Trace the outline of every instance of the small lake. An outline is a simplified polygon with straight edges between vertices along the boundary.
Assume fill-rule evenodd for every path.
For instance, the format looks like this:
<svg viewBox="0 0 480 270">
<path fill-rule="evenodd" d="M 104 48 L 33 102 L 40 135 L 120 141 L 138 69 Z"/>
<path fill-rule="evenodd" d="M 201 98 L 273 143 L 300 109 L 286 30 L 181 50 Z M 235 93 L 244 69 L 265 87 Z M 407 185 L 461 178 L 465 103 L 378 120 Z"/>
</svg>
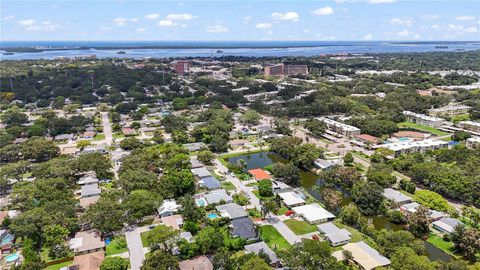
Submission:
<svg viewBox="0 0 480 270">
<path fill-rule="evenodd" d="M 280 162 L 286 164 L 287 160 L 272 152 L 256 152 L 258 153 L 246 154 L 229 158 L 226 160 L 235 165 L 241 158 L 246 162 L 246 167 L 245 171 L 257 168 L 265 168 L 263 167 Z M 307 192 L 319 201 L 323 201 L 320 193 L 323 187 L 322 182 L 318 175 L 306 170 L 301 169 L 300 176 L 302 185 Z M 380 216 L 369 217 L 369 222 L 378 230 L 384 229 L 397 231 L 404 228 L 400 225 L 394 224 L 387 220 L 387 218 Z M 436 247 L 425 241 L 424 242 L 428 257 L 432 260 L 443 261 L 449 261 L 452 257 Z M 343 206 L 349 204 L 351 200 L 348 195 L 344 193 L 343 199 L 340 205 Z M 316 185 L 319 185 L 320 192 L 312 188 Z"/>
</svg>

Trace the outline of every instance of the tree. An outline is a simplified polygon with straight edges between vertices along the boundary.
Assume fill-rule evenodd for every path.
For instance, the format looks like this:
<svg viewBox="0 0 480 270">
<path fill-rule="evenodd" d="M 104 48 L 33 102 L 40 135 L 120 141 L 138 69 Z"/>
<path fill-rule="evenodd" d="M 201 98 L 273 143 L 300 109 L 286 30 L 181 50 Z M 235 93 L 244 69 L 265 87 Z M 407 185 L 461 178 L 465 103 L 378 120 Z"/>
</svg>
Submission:
<svg viewBox="0 0 480 270">
<path fill-rule="evenodd" d="M 214 269 L 223 270 L 233 270 L 233 262 L 231 258 L 231 253 L 227 248 L 223 247 L 222 247 L 213 255 L 212 262 Z"/>
<path fill-rule="evenodd" d="M 91 144 L 91 141 L 87 140 L 81 140 L 77 142 L 77 149 L 78 147 L 81 151 L 82 150 L 88 146 L 92 145 Z"/>
<path fill-rule="evenodd" d="M 389 165 L 382 163 L 374 163 L 369 168 L 366 175 L 368 180 L 369 181 L 374 182 L 383 187 L 389 187 L 396 183 L 396 177 L 392 175 L 393 170 Z"/>
<path fill-rule="evenodd" d="M 257 111 L 252 110 L 248 110 L 242 115 L 240 120 L 245 124 L 250 125 L 256 125 L 258 124 L 260 119 L 261 119 L 261 115 L 256 112 Z"/>
<path fill-rule="evenodd" d="M 89 153 L 85 154 L 81 154 L 76 161 L 76 167 L 80 172 L 95 171 L 96 175 L 99 179 L 108 179 L 113 177 L 112 168 L 112 164 L 109 159 L 109 158 L 104 155 L 100 153 Z"/>
<path fill-rule="evenodd" d="M 300 172 L 298 168 L 292 163 L 275 163 L 272 168 L 273 173 L 275 177 L 276 178 L 277 178 L 281 181 L 289 185 L 296 186 L 298 186 L 300 181 Z"/>
<path fill-rule="evenodd" d="M 391 267 L 396 270 L 436 270 L 436 264 L 431 262 L 426 256 L 420 256 L 416 254 L 414 250 L 408 247 L 400 247 L 393 254 L 391 258 Z"/>
<path fill-rule="evenodd" d="M 205 164 L 209 165 L 212 164 L 212 160 L 216 157 L 214 155 L 211 151 L 205 150 L 203 150 L 199 152 L 197 156 L 199 160 L 200 161 Z"/>
<path fill-rule="evenodd" d="M 256 256 L 252 256 L 247 260 L 240 265 L 239 269 L 242 270 L 269 270 L 274 269 L 268 265 L 265 261 L 259 257 L 255 255 Z"/>
<path fill-rule="evenodd" d="M 307 167 L 307 168 L 312 166 L 314 161 L 323 155 L 323 151 L 315 146 L 316 145 L 312 144 L 305 143 L 295 147 L 292 159 L 293 163 L 294 163 L 299 166 Z"/>
<path fill-rule="evenodd" d="M 290 125 L 288 121 L 289 120 L 276 118 L 273 122 L 274 128 L 276 133 L 285 135 L 290 136 L 291 136 L 293 132 L 290 128 Z"/>
<path fill-rule="evenodd" d="M 129 261 L 126 259 L 119 257 L 115 257 L 109 256 L 111 257 L 106 257 L 105 259 L 100 266 L 100 270 L 127 270 L 129 266 Z"/>
<path fill-rule="evenodd" d="M 405 230 L 395 231 L 383 229 L 375 234 L 375 242 L 382 247 L 383 251 L 382 254 L 390 258 L 396 250 L 401 247 L 408 247 L 414 250 L 417 255 L 422 255 L 426 254 L 425 247 L 423 241 L 418 239 L 411 233 Z"/>
<path fill-rule="evenodd" d="M 346 153 L 343 159 L 344 163 L 347 165 L 351 165 L 354 161 L 353 155 L 350 151 Z"/>
<path fill-rule="evenodd" d="M 134 137 L 126 137 L 128 138 L 124 138 L 120 143 L 120 147 L 124 150 L 131 150 L 142 147 L 143 145 L 143 143 L 139 140 Z"/>
<path fill-rule="evenodd" d="M 342 208 L 340 215 L 341 220 L 347 224 L 353 226 L 359 227 L 360 223 L 359 221 L 362 219 L 362 215 L 359 210 L 357 206 L 351 203 Z"/>
<path fill-rule="evenodd" d="M 102 194 L 102 197 L 94 204 L 89 207 L 83 217 L 84 220 L 94 228 L 105 234 L 111 232 L 119 230 L 123 227 L 123 222 L 125 218 L 124 211 L 123 207 L 116 196 L 110 196 Z"/>
<path fill-rule="evenodd" d="M 31 138 L 22 145 L 22 154 L 25 159 L 32 159 L 38 162 L 43 162 L 53 158 L 59 156 L 60 152 L 59 148 L 52 142 L 47 141 L 43 138 Z"/>
<path fill-rule="evenodd" d="M 179 269 L 178 265 L 178 261 L 177 257 L 176 257 L 169 252 L 161 249 L 157 249 L 147 254 L 146 258 L 141 268 L 139 269 L 144 270 L 175 270 Z"/>
<path fill-rule="evenodd" d="M 456 248 L 464 254 L 466 258 L 474 262 L 476 261 L 478 252 L 480 249 L 480 231 L 476 229 L 472 228 L 467 228 L 462 225 L 457 225 L 452 235 L 452 241 L 455 245 Z"/>
<path fill-rule="evenodd" d="M 160 130 L 155 130 L 153 134 L 152 141 L 156 143 L 157 144 L 163 144 L 165 141 L 163 134 Z"/>
<path fill-rule="evenodd" d="M 424 237 L 429 234 L 430 230 L 429 231 L 430 217 L 430 210 L 422 205 L 418 207 L 414 213 L 408 213 L 406 216 L 407 224 L 410 231 L 415 235 L 419 237 Z"/>
<path fill-rule="evenodd" d="M 383 189 L 377 184 L 373 182 L 362 181 L 356 183 L 353 187 L 351 196 L 353 201 L 356 203 L 362 213 L 368 216 L 376 215 L 381 213 L 384 199 L 383 194 Z"/>
<path fill-rule="evenodd" d="M 337 185 L 341 187 L 347 191 L 350 191 L 354 184 L 362 180 L 362 175 L 358 172 L 356 168 L 352 167 L 348 167 L 338 166 L 326 171 L 322 171 L 321 174 L 320 179 L 323 179 L 327 183 Z"/>
<path fill-rule="evenodd" d="M 304 123 L 304 127 L 314 136 L 318 138 L 321 137 L 326 130 L 327 128 L 325 123 L 324 122 L 317 119 L 309 119 Z"/>
<path fill-rule="evenodd" d="M 270 150 L 289 160 L 292 159 L 294 151 L 295 148 L 302 143 L 302 140 L 297 137 L 285 136 L 283 137 L 275 138 L 271 141 L 270 146 Z"/>
<path fill-rule="evenodd" d="M 262 197 L 268 197 L 273 196 L 272 186 L 272 182 L 270 180 L 264 179 L 265 180 L 260 180 L 258 183 L 258 187 L 259 195 Z"/>
<path fill-rule="evenodd" d="M 48 248 L 51 248 L 57 245 L 61 245 L 65 243 L 66 238 L 70 232 L 68 232 L 70 231 L 62 226 L 56 224 L 54 225 L 49 225 L 44 228 L 43 236 L 44 242 L 44 246 Z"/>
<path fill-rule="evenodd" d="M 195 222 L 201 220 L 204 216 L 204 214 L 203 209 L 196 206 L 195 201 L 192 196 L 183 196 L 185 197 L 180 198 L 179 202 L 182 206 L 180 213 L 185 220 L 193 221 Z"/>
<path fill-rule="evenodd" d="M 3 123 L 7 126 L 15 126 L 15 125 L 19 126 L 28 122 L 28 117 L 27 115 L 16 108 L 12 108 L 5 111 L 1 116 L 2 123 Z"/>
<path fill-rule="evenodd" d="M 133 222 L 137 221 L 148 215 L 154 214 L 156 210 L 159 205 L 159 200 L 158 196 L 154 193 L 146 190 L 135 190 L 130 193 L 125 200 L 124 204 L 127 211 L 127 219 Z"/>
<path fill-rule="evenodd" d="M 336 210 L 340 205 L 343 199 L 343 196 L 341 192 L 332 188 L 327 187 L 323 189 L 321 193 L 324 201 L 327 208 L 328 209 L 332 211 Z"/>
<path fill-rule="evenodd" d="M 158 175 L 154 172 L 144 170 L 144 169 L 139 168 L 134 170 L 130 169 L 125 170 L 120 172 L 119 178 L 116 182 L 117 185 L 122 188 L 125 192 L 129 193 L 135 190 L 140 190 L 138 189 L 153 191 L 158 191 L 160 188 L 160 183 L 158 180 Z M 139 163 L 136 164 L 138 167 Z"/>
<path fill-rule="evenodd" d="M 453 135 L 451 137 L 452 140 L 458 142 L 464 141 L 471 137 L 471 134 L 467 132 L 463 131 L 455 131 Z"/>
<path fill-rule="evenodd" d="M 218 233 L 217 229 L 213 227 L 209 226 L 208 226 L 199 231 L 199 232 L 195 238 L 195 241 L 199 246 L 202 253 L 212 253 L 216 250 L 222 246 L 224 240 L 222 234 Z"/>
<path fill-rule="evenodd" d="M 223 136 L 214 136 L 211 140 L 209 146 L 212 151 L 217 153 L 226 152 L 228 149 L 229 148 L 228 139 Z"/>
<path fill-rule="evenodd" d="M 188 193 L 194 192 L 195 188 L 195 180 L 194 176 L 190 170 L 184 169 L 182 170 L 170 170 L 165 174 L 161 177 L 160 182 L 161 192 L 166 198 L 170 198 L 182 196 Z"/>
<path fill-rule="evenodd" d="M 428 190 L 417 190 L 413 196 L 413 200 L 431 209 L 437 210 L 439 211 L 448 212 L 453 209 L 448 203 L 449 202 L 445 199 L 439 194 L 435 192 Z"/>
<path fill-rule="evenodd" d="M 171 228 L 165 225 L 159 225 L 147 232 L 146 237 L 146 242 L 150 247 L 153 250 L 161 248 L 166 251 L 170 251 L 172 247 L 171 244 L 170 239 L 171 239 L 179 233 Z"/>
<path fill-rule="evenodd" d="M 336 270 L 341 269 L 347 269 L 331 255 L 331 249 L 329 243 L 324 241 L 323 242 L 305 239 L 302 243 L 298 243 L 292 246 L 288 249 L 279 251 L 279 255 L 286 266 L 292 269 L 297 270 L 303 269 L 307 270 L 328 269 Z"/>
</svg>

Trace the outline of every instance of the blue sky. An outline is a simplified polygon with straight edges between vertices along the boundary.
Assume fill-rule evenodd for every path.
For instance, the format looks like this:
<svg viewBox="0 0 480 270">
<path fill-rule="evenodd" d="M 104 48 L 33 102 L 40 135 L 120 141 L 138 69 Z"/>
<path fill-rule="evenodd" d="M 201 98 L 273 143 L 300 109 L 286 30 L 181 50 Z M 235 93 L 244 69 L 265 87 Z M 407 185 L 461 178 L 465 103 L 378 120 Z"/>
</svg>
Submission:
<svg viewBox="0 0 480 270">
<path fill-rule="evenodd" d="M 36 1 L 2 0 L 0 5 L 1 23 L 0 40 L 130 40 L 332 40 L 480 40 L 480 1 L 413 1 L 391 0 L 279 1 L 198 1 L 193 0 L 181 1 L 136 1 L 132 0 L 110 1 L 95 1 L 91 0 L 77 1 Z"/>
</svg>

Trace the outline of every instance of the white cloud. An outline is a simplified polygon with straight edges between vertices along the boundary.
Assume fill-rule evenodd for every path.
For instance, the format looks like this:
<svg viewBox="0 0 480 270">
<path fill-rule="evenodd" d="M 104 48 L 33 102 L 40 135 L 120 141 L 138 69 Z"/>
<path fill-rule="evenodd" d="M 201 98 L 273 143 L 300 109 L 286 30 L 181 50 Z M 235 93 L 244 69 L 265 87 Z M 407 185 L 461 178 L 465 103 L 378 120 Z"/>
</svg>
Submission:
<svg viewBox="0 0 480 270">
<path fill-rule="evenodd" d="M 392 3 L 396 2 L 396 0 L 368 0 L 367 2 L 370 4 L 377 4 Z"/>
<path fill-rule="evenodd" d="M 136 22 L 140 20 L 137 18 L 131 18 L 130 21 L 132 22 Z"/>
<path fill-rule="evenodd" d="M 5 21 L 8 21 L 13 19 L 16 17 L 14 16 L 7 16 L 3 17 L 4 22 Z"/>
<path fill-rule="evenodd" d="M 125 18 L 115 18 L 114 20 L 113 18 L 113 23 L 118 26 L 122 26 L 126 25 L 127 19 Z"/>
<path fill-rule="evenodd" d="M 274 32 L 270 30 L 268 31 L 267 32 L 268 35 L 272 35 L 273 33 Z"/>
<path fill-rule="evenodd" d="M 402 25 L 411 26 L 413 22 L 414 21 L 410 18 L 405 18 L 406 17 L 402 18 L 394 18 L 389 21 L 391 23 L 389 24 L 398 25 Z"/>
<path fill-rule="evenodd" d="M 244 21 L 248 21 L 252 19 L 252 17 L 251 16 L 247 16 L 243 18 Z"/>
<path fill-rule="evenodd" d="M 159 18 L 159 14 L 157 13 L 152 13 L 154 14 L 149 14 L 145 15 L 145 18 L 151 20 L 157 19 Z"/>
<path fill-rule="evenodd" d="M 421 18 L 425 20 L 434 20 L 439 18 L 439 15 L 433 14 L 423 14 L 425 15 L 421 15 Z"/>
<path fill-rule="evenodd" d="M 414 34 L 406 29 L 403 30 L 397 33 L 398 36 L 407 36 L 412 34 Z"/>
<path fill-rule="evenodd" d="M 299 16 L 298 13 L 291 11 L 290 12 L 282 13 L 280 13 L 276 12 L 272 13 L 272 17 L 276 20 L 290 21 L 294 21 L 295 22 L 299 20 Z"/>
<path fill-rule="evenodd" d="M 433 29 L 438 29 L 441 27 L 437 24 L 435 24 L 430 27 Z"/>
<path fill-rule="evenodd" d="M 330 15 L 334 13 L 334 9 L 329 6 L 327 6 L 323 8 L 319 8 L 317 9 L 312 11 L 311 13 L 315 15 L 322 16 Z"/>
<path fill-rule="evenodd" d="M 466 15 L 468 16 L 459 16 L 455 17 L 455 20 L 464 21 L 471 21 L 475 19 L 475 16 L 470 16 Z"/>
<path fill-rule="evenodd" d="M 255 25 L 255 28 L 262 29 L 268 29 L 272 27 L 271 23 L 259 23 Z"/>
<path fill-rule="evenodd" d="M 144 28 L 139 28 L 138 27 L 137 32 L 145 32 L 147 29 L 143 27 Z"/>
<path fill-rule="evenodd" d="M 190 20 L 194 18 L 195 17 L 191 14 L 185 13 L 181 14 L 168 14 L 166 18 L 166 20 L 172 20 L 170 21 L 181 20 Z"/>
<path fill-rule="evenodd" d="M 228 32 L 229 30 L 228 28 L 222 25 L 218 24 L 217 25 L 213 25 L 209 26 L 206 27 L 206 32 L 211 33 L 221 33 Z"/>
<path fill-rule="evenodd" d="M 413 36 L 414 39 L 418 39 L 422 36 L 420 34 L 416 34 Z"/>
<path fill-rule="evenodd" d="M 28 19 L 26 20 L 22 20 L 18 21 L 19 24 L 23 26 L 28 26 L 33 25 L 37 22 L 33 19 Z"/>
<path fill-rule="evenodd" d="M 180 27 L 182 28 L 186 28 L 189 26 L 186 24 L 181 24 Z"/>
<path fill-rule="evenodd" d="M 364 36 L 363 39 L 366 40 L 372 40 L 373 37 L 372 34 L 368 34 Z"/>
<path fill-rule="evenodd" d="M 464 29 L 465 32 L 472 33 L 476 33 L 477 31 L 477 27 L 473 26 L 472 27 L 468 27 Z"/>
<path fill-rule="evenodd" d="M 161 20 L 158 24 L 158 26 L 167 27 L 175 26 L 175 23 L 173 21 L 169 20 Z"/>
</svg>

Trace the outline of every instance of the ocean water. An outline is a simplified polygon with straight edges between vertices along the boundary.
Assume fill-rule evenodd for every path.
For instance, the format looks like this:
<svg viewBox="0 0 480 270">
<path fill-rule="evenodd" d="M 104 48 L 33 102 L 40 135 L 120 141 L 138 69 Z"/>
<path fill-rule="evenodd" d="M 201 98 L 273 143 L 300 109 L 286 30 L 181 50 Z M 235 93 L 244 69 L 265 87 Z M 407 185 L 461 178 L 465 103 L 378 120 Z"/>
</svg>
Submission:
<svg viewBox="0 0 480 270">
<path fill-rule="evenodd" d="M 268 56 L 312 56 L 326 54 L 355 53 L 377 53 L 451 51 L 480 50 L 480 42 L 382 42 L 378 41 L 366 42 L 339 41 L 331 42 L 301 41 L 254 41 L 250 42 L 230 41 L 169 41 L 115 42 L 97 41 L 93 42 L 71 41 L 31 41 L 25 42 L 5 41 L 0 43 L 0 48 L 15 47 L 45 48 L 49 49 L 38 52 L 16 52 L 12 55 L 2 55 L 6 51 L 0 49 L 0 60 L 42 59 L 53 59 L 64 56 L 69 57 L 95 54 L 99 58 L 134 58 L 138 59 L 146 57 L 158 58 L 177 57 L 216 57 L 229 55 L 234 56 L 259 57 Z M 436 48 L 439 44 L 449 48 Z M 117 54 L 118 51 L 124 51 L 126 54 Z"/>
</svg>

